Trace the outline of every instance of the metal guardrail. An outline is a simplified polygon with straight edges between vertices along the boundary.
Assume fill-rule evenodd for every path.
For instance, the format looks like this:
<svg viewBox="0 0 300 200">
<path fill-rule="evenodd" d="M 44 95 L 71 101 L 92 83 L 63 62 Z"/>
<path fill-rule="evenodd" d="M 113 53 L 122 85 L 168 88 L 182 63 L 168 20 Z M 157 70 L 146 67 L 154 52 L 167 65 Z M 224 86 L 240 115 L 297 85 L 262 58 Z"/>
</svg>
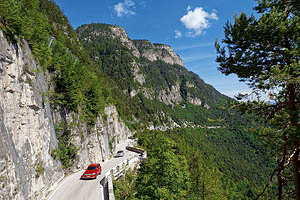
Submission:
<svg viewBox="0 0 300 200">
<path fill-rule="evenodd" d="M 139 156 L 135 156 L 128 159 L 119 164 L 113 168 L 105 174 L 103 179 L 100 181 L 103 187 L 99 189 L 103 190 L 100 192 L 104 194 L 105 194 L 104 190 L 107 185 L 107 195 L 103 195 L 103 199 L 113 200 L 115 199 L 113 190 L 112 177 L 114 177 L 114 179 L 117 179 L 123 175 L 128 168 L 134 164 L 135 164 L 146 159 L 147 157 L 147 153 L 145 150 L 135 147 L 133 147 L 127 146 L 126 149 L 140 154 Z"/>
<path fill-rule="evenodd" d="M 138 153 L 143 153 L 146 151 L 140 148 L 136 147 L 127 146 L 126 149 L 130 151 L 132 151 Z"/>
</svg>

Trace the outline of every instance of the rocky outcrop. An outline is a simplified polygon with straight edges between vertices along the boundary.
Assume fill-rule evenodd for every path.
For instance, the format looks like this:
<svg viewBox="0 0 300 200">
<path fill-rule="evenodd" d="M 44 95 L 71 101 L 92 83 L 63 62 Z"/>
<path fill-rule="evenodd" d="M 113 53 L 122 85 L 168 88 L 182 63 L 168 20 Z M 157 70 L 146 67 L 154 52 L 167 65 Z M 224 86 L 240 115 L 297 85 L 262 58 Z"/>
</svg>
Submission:
<svg viewBox="0 0 300 200">
<path fill-rule="evenodd" d="M 191 88 L 196 88 L 194 84 L 189 82 L 186 82 L 186 87 Z"/>
<path fill-rule="evenodd" d="M 153 100 L 154 98 L 154 91 L 152 89 L 148 88 L 142 88 L 143 95 L 147 98 Z"/>
<path fill-rule="evenodd" d="M 172 105 L 180 103 L 182 101 L 182 97 L 181 96 L 179 83 L 177 81 L 176 85 L 172 85 L 168 90 L 163 90 L 159 91 L 158 97 L 157 97 L 159 101 L 161 101 L 166 104 L 168 105 Z"/>
<path fill-rule="evenodd" d="M 44 75 L 41 69 L 34 59 L 30 50 L 26 42 L 15 44 L 10 43 L 6 38 L 3 32 L 0 29 L 0 126 L 1 130 L 0 139 L 0 199 L 43 199 L 47 193 L 49 188 L 60 180 L 63 176 L 63 172 L 60 162 L 53 159 L 50 154 L 53 149 L 57 147 L 57 142 L 52 121 L 52 117 L 50 107 L 46 96 L 47 90 L 47 86 Z"/>
<path fill-rule="evenodd" d="M 115 152 L 118 146 L 124 144 L 128 138 L 132 133 L 130 130 L 120 118 L 115 106 L 111 105 L 105 108 L 103 114 L 98 117 L 95 125 L 91 128 L 87 128 L 86 124 L 82 124 L 79 119 L 75 113 L 61 114 L 63 113 L 56 113 L 54 119 L 55 123 L 58 124 L 62 119 L 66 121 L 71 132 L 71 142 L 75 145 L 77 149 L 75 165 L 71 169 L 71 171 L 77 171 L 86 167 L 91 163 L 99 162 L 104 161 L 110 158 Z"/>
<path fill-rule="evenodd" d="M 156 114 L 157 118 L 164 118 L 164 123 L 163 123 L 160 125 L 155 125 L 152 123 L 151 122 L 147 128 L 149 130 L 158 130 L 162 131 L 171 130 L 177 128 L 178 128 L 181 126 L 175 122 L 172 118 L 168 116 L 163 112 L 160 112 Z"/>
<path fill-rule="evenodd" d="M 112 36 L 114 39 L 116 38 L 120 40 L 123 45 L 127 47 L 131 50 L 133 55 L 139 58 L 140 57 L 140 53 L 134 44 L 129 38 L 125 30 L 122 28 L 118 26 L 111 26 Z"/>
<path fill-rule="evenodd" d="M 136 90 L 132 89 L 129 94 L 132 98 L 133 97 L 137 95 L 138 93 Z"/>
<path fill-rule="evenodd" d="M 103 38 L 116 39 L 120 41 L 121 42 L 123 46 L 125 46 L 129 49 L 130 49 L 133 55 L 138 58 L 140 57 L 140 54 L 138 50 L 135 46 L 134 44 L 129 38 L 125 30 L 119 26 L 106 24 L 91 24 L 95 26 L 101 27 L 100 30 L 87 31 L 85 30 L 90 28 L 89 25 L 83 25 L 79 27 L 78 27 L 77 31 L 82 40 L 91 42 L 92 41 L 96 41 L 98 37 Z M 84 33 L 88 33 L 88 35 L 82 36 L 80 35 L 84 32 Z"/>
<path fill-rule="evenodd" d="M 132 64 L 132 70 L 134 77 L 134 81 L 135 81 L 141 84 L 142 86 L 145 82 L 145 78 L 144 76 L 140 71 L 140 69 L 137 63 L 134 61 Z"/>
<path fill-rule="evenodd" d="M 184 65 L 181 59 L 173 50 L 169 45 L 161 44 L 153 44 L 149 41 L 145 40 L 134 40 L 134 43 L 140 53 L 140 55 L 146 58 L 151 61 L 155 61 L 160 60 L 167 63 L 172 65 L 176 64 L 184 67 Z"/>
<path fill-rule="evenodd" d="M 76 146 L 80 148 L 77 154 L 78 160 L 75 167 L 81 169 L 85 168 L 89 164 L 93 162 L 98 162 L 106 160 L 112 156 L 113 156 L 118 146 L 124 144 L 128 138 L 132 134 L 128 127 L 120 119 L 116 107 L 111 105 L 105 108 L 104 115 L 99 117 L 94 127 L 90 132 L 91 133 L 85 132 L 84 135 L 84 139 L 83 143 L 80 134 L 73 138 Z"/>
<path fill-rule="evenodd" d="M 201 106 L 202 106 L 207 109 L 210 109 L 210 106 L 206 103 L 202 101 L 197 97 L 192 95 L 189 93 L 188 92 L 187 97 L 188 102 L 189 102 L 194 105 Z"/>
<path fill-rule="evenodd" d="M 188 93 L 187 98 L 187 99 L 190 103 L 198 106 L 202 105 L 202 102 L 199 98 L 195 97 Z"/>
<path fill-rule="evenodd" d="M 203 107 L 207 109 L 210 109 L 210 106 L 208 104 L 204 103 Z"/>
</svg>

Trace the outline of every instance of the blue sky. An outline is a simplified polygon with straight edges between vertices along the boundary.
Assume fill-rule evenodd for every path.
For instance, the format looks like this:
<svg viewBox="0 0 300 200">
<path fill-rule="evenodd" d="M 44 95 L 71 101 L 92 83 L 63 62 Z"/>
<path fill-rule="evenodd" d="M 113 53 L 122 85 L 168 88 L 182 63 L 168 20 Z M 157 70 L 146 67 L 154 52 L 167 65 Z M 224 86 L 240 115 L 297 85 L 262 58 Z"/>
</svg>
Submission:
<svg viewBox="0 0 300 200">
<path fill-rule="evenodd" d="M 232 21 L 234 14 L 244 12 L 249 15 L 254 13 L 253 8 L 257 3 L 253 0 L 83 0 L 55 0 L 69 20 L 73 27 L 76 28 L 82 24 L 97 23 L 105 23 L 118 25 L 124 28 L 131 39 L 146 39 L 154 43 L 161 43 L 170 45 L 182 59 L 187 69 L 196 73 L 207 83 L 212 85 L 219 91 L 224 94 L 232 97 L 240 92 L 248 92 L 249 90 L 245 84 L 240 82 L 234 75 L 226 76 L 217 70 L 218 65 L 215 61 L 216 57 L 216 52 L 214 46 L 216 38 L 222 39 L 224 36 L 224 26 L 227 20 Z"/>
</svg>

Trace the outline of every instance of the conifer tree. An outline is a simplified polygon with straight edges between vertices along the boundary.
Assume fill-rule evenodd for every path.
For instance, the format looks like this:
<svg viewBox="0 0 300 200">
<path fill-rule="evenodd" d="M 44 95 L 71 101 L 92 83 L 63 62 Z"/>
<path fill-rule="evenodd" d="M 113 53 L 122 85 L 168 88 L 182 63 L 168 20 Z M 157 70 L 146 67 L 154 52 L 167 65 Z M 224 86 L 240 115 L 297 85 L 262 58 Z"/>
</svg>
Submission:
<svg viewBox="0 0 300 200">
<path fill-rule="evenodd" d="M 254 15 L 248 17 L 244 12 L 239 16 L 235 16 L 234 23 L 227 22 L 224 28 L 225 33 L 225 37 L 222 41 L 223 45 L 221 45 L 216 41 L 216 47 L 218 56 L 216 60 L 220 64 L 219 69 L 224 75 L 236 74 L 240 80 L 246 82 L 258 96 L 258 100 L 240 103 L 243 110 L 257 114 L 263 117 L 268 124 L 268 128 L 261 129 L 265 139 L 277 149 L 278 163 L 277 169 L 273 172 L 278 175 L 278 199 L 282 199 L 286 195 L 300 200 L 300 162 L 299 158 L 300 152 L 300 118 L 299 114 L 300 108 L 300 52 L 299 48 L 300 40 L 300 0 L 257 0 L 258 5 L 254 9 L 258 14 L 256 18 Z M 293 176 L 293 187 L 291 191 L 284 191 L 283 185 L 286 183 L 287 176 Z M 269 94 L 268 100 L 261 100 L 261 93 Z M 239 95 L 238 99 L 247 97 L 247 95 Z M 289 174 L 289 168 L 292 168 L 292 173 Z"/>
</svg>

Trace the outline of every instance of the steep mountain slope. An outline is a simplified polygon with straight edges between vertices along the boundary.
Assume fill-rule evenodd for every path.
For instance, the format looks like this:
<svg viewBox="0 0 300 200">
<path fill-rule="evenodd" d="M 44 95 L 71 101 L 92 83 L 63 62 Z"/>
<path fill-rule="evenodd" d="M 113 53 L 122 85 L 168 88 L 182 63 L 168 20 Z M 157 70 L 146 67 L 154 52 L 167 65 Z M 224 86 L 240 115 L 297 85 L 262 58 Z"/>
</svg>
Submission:
<svg viewBox="0 0 300 200">
<path fill-rule="evenodd" d="M 146 114 L 149 123 L 153 123 L 153 118 L 157 124 L 170 127 L 181 126 L 187 123 L 195 125 L 215 125 L 207 118 L 216 119 L 222 116 L 221 107 L 232 100 L 216 91 L 213 87 L 207 84 L 195 74 L 185 69 L 179 56 L 169 46 L 161 44 L 154 44 L 145 40 L 130 40 L 125 32 L 121 27 L 104 24 L 92 24 L 82 26 L 77 29 L 80 39 L 85 48 L 89 51 L 92 58 L 97 62 L 99 69 L 103 71 L 111 77 L 119 86 L 123 91 L 124 95 L 130 96 L 133 100 L 134 104 L 138 104 L 142 111 L 137 110 L 132 114 L 139 118 L 145 116 L 144 110 L 150 110 Z M 188 115 L 191 110 L 199 113 L 196 115 Z M 139 102 L 147 102 L 147 106 Z"/>
<path fill-rule="evenodd" d="M 226 110 L 227 104 L 234 100 L 221 94 L 211 86 L 207 84 L 197 75 L 185 69 L 180 57 L 174 52 L 170 46 L 162 44 L 154 44 L 146 40 L 130 40 L 124 29 L 117 26 L 104 24 L 81 25 L 77 30 L 80 40 L 89 53 L 91 58 L 98 64 L 97 68 L 105 73 L 114 80 L 120 90 L 116 91 L 112 87 L 112 93 L 119 111 L 129 126 L 141 132 L 145 132 L 145 129 L 167 131 L 163 133 L 170 139 L 181 145 L 183 156 L 187 159 L 190 166 L 192 166 L 192 162 L 203 162 L 191 157 L 192 154 L 198 155 L 206 161 L 202 165 L 213 171 L 216 177 L 221 173 L 224 191 L 219 193 L 233 199 L 248 198 L 253 198 L 257 188 L 263 182 L 272 165 L 263 151 L 262 147 L 258 144 L 257 139 L 244 128 L 250 125 L 251 118 L 243 117 L 233 110 Z M 157 141 L 150 141 L 146 139 L 139 143 L 151 152 Z M 151 135 L 140 133 L 139 138 L 152 137 Z M 199 180 L 194 179 L 196 175 L 192 175 L 192 179 L 198 183 Z M 191 172 L 196 169 L 190 168 Z M 144 171 L 141 175 L 149 172 Z M 155 160 L 157 155 L 153 155 Z M 227 189 L 231 192 L 226 193 Z M 154 135 L 158 133 L 154 131 Z"/>
</svg>

